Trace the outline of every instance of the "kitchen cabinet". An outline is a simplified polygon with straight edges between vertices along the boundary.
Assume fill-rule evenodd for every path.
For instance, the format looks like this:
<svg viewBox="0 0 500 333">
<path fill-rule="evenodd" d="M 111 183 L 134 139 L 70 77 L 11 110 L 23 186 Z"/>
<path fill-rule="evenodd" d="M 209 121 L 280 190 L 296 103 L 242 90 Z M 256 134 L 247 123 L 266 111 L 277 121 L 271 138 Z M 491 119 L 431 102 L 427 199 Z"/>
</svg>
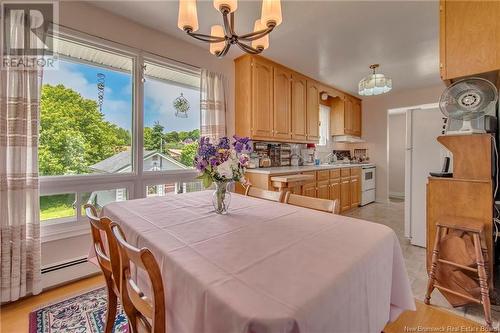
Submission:
<svg viewBox="0 0 500 333">
<path fill-rule="evenodd" d="M 440 5 L 440 71 L 442 80 L 446 80 L 500 70 L 500 1 L 461 1 L 441 0 Z"/>
<path fill-rule="evenodd" d="M 316 197 L 316 183 L 307 183 L 309 184 L 304 184 L 302 188 L 302 195 L 310 197 Z"/>
<path fill-rule="evenodd" d="M 359 206 L 361 202 L 361 169 L 359 168 L 351 168 L 350 187 L 350 196 L 351 194 L 350 203 L 350 208 L 354 208 Z"/>
<path fill-rule="evenodd" d="M 306 109 L 307 105 L 307 79 L 303 76 L 292 72 L 291 97 L 291 136 L 293 140 L 304 142 L 307 141 L 307 127 L 306 123 L 307 115 Z"/>
<path fill-rule="evenodd" d="M 319 100 L 320 88 L 317 82 L 276 63 L 259 56 L 245 55 L 235 59 L 235 71 L 236 75 L 235 86 L 235 134 L 241 136 L 247 136 L 254 140 L 283 142 L 314 143 L 319 142 Z"/>
<path fill-rule="evenodd" d="M 309 175 L 311 178 L 303 182 L 301 186 L 294 186 L 289 189 L 292 193 L 312 197 L 334 200 L 338 200 L 341 212 L 345 212 L 351 209 L 359 206 L 361 199 L 361 168 L 357 167 L 344 167 L 331 169 L 312 171 L 280 173 L 281 174 L 270 174 L 254 173 L 247 170 L 246 177 L 254 186 L 269 190 L 277 190 L 282 186 L 276 185 L 276 178 L 280 178 L 280 176 Z M 237 193 L 244 193 L 243 187 L 237 187 Z"/>
<path fill-rule="evenodd" d="M 360 137 L 362 134 L 362 108 L 360 99 L 346 95 L 344 96 L 336 97 L 331 99 L 330 133 L 332 136 L 349 135 Z"/>
<path fill-rule="evenodd" d="M 319 100 L 321 91 L 320 90 L 320 86 L 318 82 L 308 79 L 307 82 L 307 117 L 306 121 L 307 127 L 307 139 L 310 141 L 319 141 Z"/>
<path fill-rule="evenodd" d="M 274 98 L 273 113 L 274 117 L 273 122 L 273 137 L 283 139 L 291 139 L 291 80 L 292 80 L 290 71 L 280 66 L 274 66 L 274 89 L 273 94 Z"/>
<path fill-rule="evenodd" d="M 251 126 L 252 136 L 256 138 L 267 138 L 273 136 L 273 124 L 274 120 L 273 113 L 273 68 L 271 64 L 258 58 L 253 60 L 251 72 L 252 82 L 251 97 L 252 95 Z"/>
<path fill-rule="evenodd" d="M 329 180 L 325 180 L 323 181 L 318 181 L 317 184 L 317 190 L 316 197 L 319 198 L 325 199 L 329 199 L 330 195 L 330 182 Z"/>
</svg>

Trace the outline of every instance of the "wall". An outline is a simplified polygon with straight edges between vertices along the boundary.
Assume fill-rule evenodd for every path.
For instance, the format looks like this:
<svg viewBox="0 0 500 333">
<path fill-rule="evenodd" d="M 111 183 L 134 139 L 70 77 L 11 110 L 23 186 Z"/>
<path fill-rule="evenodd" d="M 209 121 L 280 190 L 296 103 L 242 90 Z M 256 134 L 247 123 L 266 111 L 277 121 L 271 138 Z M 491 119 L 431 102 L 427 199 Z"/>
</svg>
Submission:
<svg viewBox="0 0 500 333">
<path fill-rule="evenodd" d="M 389 196 L 394 197 L 404 197 L 405 183 L 405 165 L 406 143 L 405 145 L 406 137 L 406 113 L 390 114 L 389 116 L 388 131 L 389 156 L 388 173 L 390 174 L 389 181 Z"/>
<path fill-rule="evenodd" d="M 228 134 L 232 135 L 234 131 L 234 67 L 232 59 L 219 59 L 213 56 L 208 52 L 208 48 L 203 48 L 146 27 L 80 1 L 65 1 L 60 3 L 60 25 L 115 42 L 199 67 L 222 73 L 228 78 L 228 101 L 227 120 Z M 80 236 L 52 241 L 42 242 L 42 262 L 44 266 L 87 255 L 90 247 L 90 233 Z M 61 275 L 67 275 L 61 271 L 56 271 L 59 276 L 55 278 L 44 276 L 44 287 L 63 282 Z M 67 280 L 78 278 L 78 276 L 69 274 Z M 87 263 L 87 271 L 92 272 L 92 265 Z M 85 273 L 77 272 L 81 275 Z"/>
<path fill-rule="evenodd" d="M 371 162 L 375 163 L 377 168 L 376 181 L 376 200 L 379 202 L 387 202 L 389 193 L 388 184 L 388 129 L 388 117 L 387 113 L 388 109 L 419 105 L 424 104 L 437 102 L 445 87 L 443 83 L 437 85 L 428 87 L 389 93 L 387 94 L 363 98 L 363 113 L 362 117 L 363 129 L 363 138 L 366 142 Z"/>
</svg>

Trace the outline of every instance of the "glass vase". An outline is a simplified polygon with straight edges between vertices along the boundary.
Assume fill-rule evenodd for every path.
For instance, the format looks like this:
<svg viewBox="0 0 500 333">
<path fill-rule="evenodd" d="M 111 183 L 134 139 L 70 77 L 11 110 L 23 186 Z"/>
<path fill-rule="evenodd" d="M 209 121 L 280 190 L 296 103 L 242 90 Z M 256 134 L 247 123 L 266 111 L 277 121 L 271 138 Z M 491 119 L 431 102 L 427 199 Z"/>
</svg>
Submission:
<svg viewBox="0 0 500 333">
<path fill-rule="evenodd" d="M 231 183 L 230 181 L 215 181 L 215 190 L 212 197 L 212 201 L 214 208 L 215 212 L 222 215 L 227 214 L 231 199 L 231 195 L 229 187 Z"/>
</svg>

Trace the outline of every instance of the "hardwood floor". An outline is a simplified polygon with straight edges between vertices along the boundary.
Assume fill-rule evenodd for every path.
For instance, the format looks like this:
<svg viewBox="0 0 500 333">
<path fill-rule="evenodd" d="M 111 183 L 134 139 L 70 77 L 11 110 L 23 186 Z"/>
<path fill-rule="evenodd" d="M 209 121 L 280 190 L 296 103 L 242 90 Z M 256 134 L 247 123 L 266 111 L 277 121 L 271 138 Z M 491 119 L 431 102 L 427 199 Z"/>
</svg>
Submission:
<svg viewBox="0 0 500 333">
<path fill-rule="evenodd" d="M 0 333 L 28 333 L 29 329 L 29 313 L 45 305 L 50 304 L 98 287 L 105 285 L 104 278 L 100 275 L 87 278 L 59 287 L 44 292 L 39 295 L 20 300 L 0 307 Z"/>
<path fill-rule="evenodd" d="M 100 286 L 104 286 L 104 279 L 99 275 L 75 282 L 53 289 L 46 291 L 39 295 L 27 298 L 4 306 L 0 308 L 0 332 L 5 333 L 28 333 L 28 319 L 29 313 L 38 308 L 47 304 L 53 303 L 83 292 Z M 486 332 L 479 324 L 475 322 L 440 309 L 417 302 L 417 312 L 406 312 L 401 315 L 396 322 L 387 325 L 383 332 L 387 333 L 420 332 Z M 454 328 L 460 329 L 457 331 L 452 329 Z"/>
</svg>

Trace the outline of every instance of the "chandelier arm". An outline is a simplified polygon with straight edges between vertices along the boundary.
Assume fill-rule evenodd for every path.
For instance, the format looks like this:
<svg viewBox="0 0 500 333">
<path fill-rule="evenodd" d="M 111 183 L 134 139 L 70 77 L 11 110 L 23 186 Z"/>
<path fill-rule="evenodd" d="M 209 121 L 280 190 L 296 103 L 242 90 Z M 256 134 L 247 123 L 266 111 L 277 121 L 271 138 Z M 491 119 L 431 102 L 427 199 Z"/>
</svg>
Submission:
<svg viewBox="0 0 500 333">
<path fill-rule="evenodd" d="M 230 37 L 234 35 L 235 35 L 233 25 L 234 27 L 234 13 L 230 13 L 230 20 L 228 17 L 228 13 L 223 12 L 223 22 L 225 34 Z"/>
<path fill-rule="evenodd" d="M 252 54 L 258 54 L 262 52 L 263 51 L 254 48 L 250 46 L 240 42 L 241 41 L 237 41 L 236 43 L 244 52 Z"/>
<path fill-rule="evenodd" d="M 229 50 L 231 45 L 230 43 L 226 41 L 224 48 L 221 51 L 217 56 L 220 58 L 221 58 L 226 55 Z"/>
<path fill-rule="evenodd" d="M 246 34 L 239 36 L 238 37 L 239 40 L 250 41 L 252 41 L 263 37 L 267 35 L 271 32 L 273 31 L 274 27 L 269 27 L 269 28 Z"/>
<path fill-rule="evenodd" d="M 208 35 L 190 32 L 188 31 L 186 31 L 187 34 L 192 37 L 199 40 L 210 43 L 215 43 L 225 41 L 226 38 L 225 37 L 221 37 Z"/>
</svg>

